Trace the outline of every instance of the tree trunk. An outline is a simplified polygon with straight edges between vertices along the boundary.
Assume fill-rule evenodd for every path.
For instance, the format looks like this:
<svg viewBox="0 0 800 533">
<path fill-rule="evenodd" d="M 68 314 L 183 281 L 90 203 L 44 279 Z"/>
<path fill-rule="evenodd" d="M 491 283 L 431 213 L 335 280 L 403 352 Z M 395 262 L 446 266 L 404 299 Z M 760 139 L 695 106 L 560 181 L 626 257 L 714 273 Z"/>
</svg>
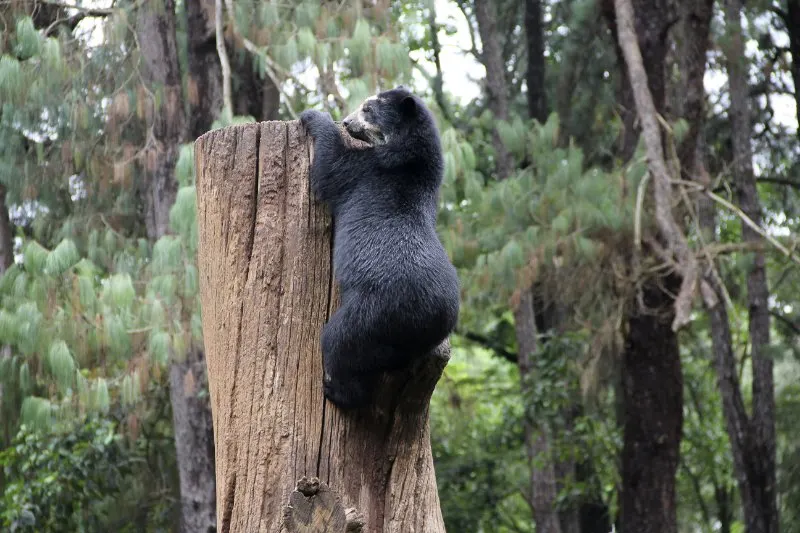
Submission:
<svg viewBox="0 0 800 533">
<path fill-rule="evenodd" d="M 524 436 L 530 472 L 529 496 L 534 515 L 537 533 L 562 533 L 556 505 L 558 489 L 549 438 L 550 434 L 546 425 L 536 423 L 526 414 L 524 421 Z M 530 381 L 536 377 L 532 375 L 532 356 L 537 352 L 537 334 L 532 290 L 527 290 L 522 293 L 517 307 L 514 311 L 516 338 L 518 345 L 518 361 L 523 392 L 530 385 Z"/>
<path fill-rule="evenodd" d="M 200 289 L 216 448 L 218 522 L 221 532 L 277 532 L 324 531 L 342 533 L 360 519 L 365 533 L 444 532 L 433 466 L 428 419 L 429 399 L 449 356 L 449 344 L 443 344 L 430 359 L 396 377 L 384 379 L 376 406 L 366 411 L 342 412 L 324 399 L 320 330 L 338 304 L 338 291 L 332 273 L 332 225 L 324 207 L 313 199 L 308 184 L 311 144 L 298 121 L 242 125 L 209 132 L 196 141 Z"/>
<path fill-rule="evenodd" d="M 188 96 L 189 106 L 188 127 L 189 137 L 195 139 L 210 129 L 214 121 L 220 116 L 223 105 L 222 74 L 219 57 L 216 47 L 215 24 L 215 6 L 213 0 L 197 0 L 186 3 L 188 50 Z"/>
<path fill-rule="evenodd" d="M 201 350 L 196 349 L 189 351 L 184 361 L 171 363 L 169 377 L 176 452 L 179 463 L 182 527 L 182 531 L 212 533 L 216 531 L 216 498 L 214 471 L 214 444 L 211 411 L 207 398 L 197 395 L 200 391 L 207 388 L 204 356 Z"/>
<path fill-rule="evenodd" d="M 749 317 L 749 332 L 753 373 L 752 397 L 753 413 L 750 422 L 750 432 L 745 453 L 747 472 L 739 476 L 747 533 L 776 533 L 778 529 L 778 513 L 776 495 L 776 451 L 773 361 L 768 352 L 770 341 L 770 318 L 768 306 L 768 289 L 763 251 L 753 251 L 753 262 L 747 277 L 747 293 Z M 762 221 L 760 201 L 753 171 L 752 160 L 750 111 L 748 98 L 747 67 L 741 24 L 743 9 L 741 0 L 725 0 L 725 18 L 729 33 L 729 46 L 726 52 L 730 91 L 730 115 L 735 160 L 733 164 L 736 190 L 741 209 L 754 222 L 760 226 Z M 745 243 L 761 243 L 760 235 L 742 222 L 742 238 Z M 742 478 L 746 478 L 746 487 L 741 485 Z"/>
<path fill-rule="evenodd" d="M 185 135 L 185 121 L 176 37 L 175 0 L 164 0 L 161 9 L 146 5 L 138 8 L 136 30 L 143 62 L 142 77 L 148 93 L 147 109 L 148 135 L 144 159 L 144 180 L 145 220 L 148 238 L 155 241 L 169 231 L 169 212 L 176 198 L 177 188 L 174 171 L 178 156 L 179 146 Z"/>
<path fill-rule="evenodd" d="M 431 85 L 435 100 L 441 111 L 444 118 L 449 122 L 452 120 L 449 104 L 445 98 L 443 86 L 443 73 L 441 63 L 441 45 L 439 41 L 438 34 L 439 27 L 436 21 L 436 14 L 435 3 L 431 2 L 429 6 L 428 23 L 429 29 L 431 36 L 431 49 L 433 56 L 435 72 Z"/>
<path fill-rule="evenodd" d="M 493 8 L 495 4 L 490 0 L 475 0 L 474 7 L 482 47 L 481 56 L 481 61 L 485 68 L 486 74 L 485 82 L 489 108 L 496 120 L 508 120 L 509 104 L 508 92 L 506 85 L 505 64 L 496 29 L 496 15 Z M 503 179 L 509 176 L 513 169 L 513 159 L 510 153 L 505 147 L 496 127 L 493 131 L 493 143 L 496 155 L 495 167 L 498 179 Z"/>
<path fill-rule="evenodd" d="M 258 121 L 276 120 L 279 114 L 280 106 L 280 94 L 277 88 L 268 76 L 262 77 L 254 70 L 252 57 L 248 55 L 235 54 L 232 59 L 232 67 L 234 71 L 235 100 L 234 107 L 236 115 L 250 115 Z M 228 48 L 233 50 L 233 43 Z"/>
<path fill-rule="evenodd" d="M 784 18 L 790 40 L 790 49 L 792 57 L 792 63 L 791 67 L 794 89 L 794 94 L 796 106 L 796 115 L 800 125 L 800 0 L 788 0 L 787 5 L 787 11 Z M 800 136 L 800 126 L 796 131 L 799 138 Z"/>
<path fill-rule="evenodd" d="M 670 325 L 675 316 L 675 297 L 681 280 L 671 276 L 664 279 L 649 279 L 644 281 L 641 289 L 645 310 L 632 301 L 627 321 L 627 332 L 622 364 L 622 384 L 623 435 L 620 528 L 623 533 L 677 533 L 676 489 L 675 484 L 683 422 L 683 387 L 680 356 L 677 335 Z M 646 88 L 657 112 L 663 112 L 666 94 L 664 68 L 667 46 L 668 15 L 666 2 L 662 0 L 634 0 L 632 13 L 635 38 L 629 38 L 640 49 L 646 80 L 639 80 Z M 617 20 L 611 25 L 618 47 L 623 78 L 622 93 L 630 99 L 624 106 L 630 106 L 636 101 L 621 45 L 623 29 Z M 633 153 L 639 133 L 633 130 L 632 120 L 625 120 L 623 156 L 627 160 Z M 616 0 L 614 9 L 618 18 L 622 2 Z M 636 113 L 635 105 L 629 111 Z"/>
<path fill-rule="evenodd" d="M 528 54 L 528 65 L 526 73 L 527 99 L 529 115 L 541 123 L 545 122 L 547 118 L 547 105 L 544 87 L 545 67 L 543 26 L 542 19 L 541 0 L 526 0 L 525 17 L 525 26 Z"/>
<path fill-rule="evenodd" d="M 653 283 L 643 288 L 645 305 L 658 314 L 636 314 L 629 318 L 629 330 L 623 355 L 622 387 L 624 411 L 623 446 L 621 464 L 622 486 L 620 523 L 622 533 L 677 533 L 675 478 L 678 464 L 682 425 L 682 376 L 677 339 L 671 327 L 674 300 L 669 294 Z M 679 284 L 672 280 L 670 292 L 675 293 Z"/>
<path fill-rule="evenodd" d="M 667 10 L 667 0 L 632 0 L 635 17 L 635 29 L 648 80 L 648 87 L 658 111 L 663 113 L 665 100 L 665 61 L 667 50 L 667 34 L 670 22 Z M 618 60 L 619 82 L 617 93 L 617 101 L 623 124 L 620 141 L 619 156 L 625 163 L 633 156 L 639 139 L 640 129 L 637 125 L 637 113 L 634 96 L 625 61 L 619 42 L 616 17 L 613 0 L 602 0 L 602 13 L 611 32 Z"/>
<path fill-rule="evenodd" d="M 679 115 L 687 121 L 689 130 L 682 140 L 678 150 L 683 179 L 693 179 L 702 175 L 695 168 L 698 149 L 698 140 L 705 123 L 705 90 L 703 82 L 706 69 L 706 59 L 709 42 L 710 22 L 712 17 L 714 0 L 680 0 L 678 5 L 681 35 L 679 56 L 681 77 L 683 82 L 680 86 Z"/>
<path fill-rule="evenodd" d="M 138 8 L 136 30 L 143 62 L 142 77 L 149 93 L 147 105 L 148 137 L 144 160 L 144 181 L 142 189 L 145 207 L 145 223 L 148 239 L 154 241 L 166 234 L 169 227 L 169 212 L 176 199 L 177 183 L 174 173 L 181 143 L 186 133 L 185 116 L 176 38 L 176 17 L 174 0 L 164 0 L 161 9 L 146 5 Z M 210 409 L 207 399 L 197 396 L 205 381 L 202 350 L 197 350 L 184 361 L 173 361 L 170 370 L 170 400 L 173 412 L 176 452 L 181 494 L 181 530 L 188 533 L 215 531 L 214 470 L 213 434 L 209 431 Z M 207 97 L 203 94 L 198 94 L 199 100 Z"/>
<path fill-rule="evenodd" d="M 11 222 L 9 216 L 8 207 L 6 202 L 7 190 L 5 185 L 0 184 L 0 277 L 14 262 L 13 248 L 14 242 Z"/>
</svg>

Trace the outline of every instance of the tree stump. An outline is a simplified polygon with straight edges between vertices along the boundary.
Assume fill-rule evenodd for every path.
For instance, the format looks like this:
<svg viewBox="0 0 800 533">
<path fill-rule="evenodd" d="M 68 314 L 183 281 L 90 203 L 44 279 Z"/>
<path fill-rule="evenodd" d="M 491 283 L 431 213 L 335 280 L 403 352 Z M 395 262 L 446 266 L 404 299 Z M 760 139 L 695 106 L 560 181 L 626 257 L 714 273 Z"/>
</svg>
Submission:
<svg viewBox="0 0 800 533">
<path fill-rule="evenodd" d="M 343 412 L 324 399 L 320 330 L 338 304 L 338 293 L 332 270 L 332 223 L 324 206 L 317 202 L 310 190 L 308 178 L 313 146 L 299 122 L 274 121 L 228 127 L 202 135 L 195 143 L 199 243 L 198 260 L 204 334 L 216 451 L 216 487 L 219 532 L 298 532 L 431 533 L 444 532 L 430 446 L 428 411 L 431 394 L 450 355 L 447 341 L 433 355 L 400 375 L 384 379 L 373 409 Z"/>
</svg>

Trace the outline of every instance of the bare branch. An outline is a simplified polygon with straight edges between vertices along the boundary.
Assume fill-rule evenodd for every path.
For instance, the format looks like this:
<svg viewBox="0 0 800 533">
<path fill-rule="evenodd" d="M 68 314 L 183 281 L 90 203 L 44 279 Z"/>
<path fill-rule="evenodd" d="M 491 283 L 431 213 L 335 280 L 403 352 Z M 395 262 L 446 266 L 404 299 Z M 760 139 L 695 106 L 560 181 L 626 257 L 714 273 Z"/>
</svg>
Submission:
<svg viewBox="0 0 800 533">
<path fill-rule="evenodd" d="M 697 284 L 697 264 L 695 256 L 690 250 L 685 237 L 678 226 L 671 211 L 672 197 L 670 175 L 665 161 L 662 144 L 662 139 L 657 112 L 650 92 L 634 26 L 634 13 L 630 0 L 615 0 L 615 7 L 617 18 L 618 38 L 627 66 L 645 142 L 649 169 L 654 181 L 655 216 L 659 231 L 666 241 L 671 252 L 676 257 L 682 279 L 682 285 L 675 301 L 675 316 L 671 328 L 676 331 L 689 322 L 692 304 Z"/>
<path fill-rule="evenodd" d="M 231 91 L 231 69 L 230 64 L 225 46 L 223 26 L 223 11 L 222 0 L 215 0 L 215 20 L 216 46 L 220 61 L 222 74 L 223 96 L 223 115 L 229 121 L 233 116 L 233 111 Z"/>
<path fill-rule="evenodd" d="M 700 190 L 711 199 L 733 211 L 743 222 L 785 255 L 794 262 L 800 265 L 800 257 L 797 257 L 791 250 L 787 248 L 776 239 L 770 235 L 747 215 L 743 210 L 728 200 L 714 193 L 703 185 L 694 182 L 682 180 L 672 180 L 673 182 L 688 186 Z"/>
<path fill-rule="evenodd" d="M 796 324 L 790 319 L 782 314 L 770 309 L 770 315 L 772 316 L 782 323 L 790 329 L 797 335 L 800 336 L 800 325 Z"/>
</svg>

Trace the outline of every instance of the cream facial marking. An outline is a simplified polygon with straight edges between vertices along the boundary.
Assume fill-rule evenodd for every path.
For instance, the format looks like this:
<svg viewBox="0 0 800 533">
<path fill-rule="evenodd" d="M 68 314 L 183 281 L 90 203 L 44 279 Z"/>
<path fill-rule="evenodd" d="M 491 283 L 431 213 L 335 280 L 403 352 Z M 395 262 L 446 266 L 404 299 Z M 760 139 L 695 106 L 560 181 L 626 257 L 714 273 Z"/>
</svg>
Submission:
<svg viewBox="0 0 800 533">
<path fill-rule="evenodd" d="M 370 103 L 376 103 L 381 101 L 377 96 L 371 96 L 364 101 L 355 111 L 346 117 L 343 121 L 351 135 L 373 145 L 381 145 L 386 143 L 388 139 L 381 131 L 379 126 L 369 121 L 363 108 Z"/>
</svg>

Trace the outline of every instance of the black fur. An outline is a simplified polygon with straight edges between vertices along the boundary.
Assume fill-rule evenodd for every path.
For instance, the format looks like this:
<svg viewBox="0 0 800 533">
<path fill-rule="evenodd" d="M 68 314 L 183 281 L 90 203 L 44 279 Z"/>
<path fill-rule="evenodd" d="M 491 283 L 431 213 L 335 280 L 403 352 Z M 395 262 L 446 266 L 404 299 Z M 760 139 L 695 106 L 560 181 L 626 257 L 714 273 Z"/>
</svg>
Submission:
<svg viewBox="0 0 800 533">
<path fill-rule="evenodd" d="M 321 331 L 325 374 L 324 393 L 329 400 L 343 408 L 363 407 L 370 404 L 376 379 L 382 372 L 400 370 L 417 358 L 428 354 L 454 330 L 459 312 L 459 279 L 436 233 L 438 191 L 443 177 L 443 159 L 438 131 L 432 115 L 421 100 L 403 87 L 378 94 L 378 100 L 367 100 L 371 110 L 362 115 L 356 112 L 343 122 L 352 136 L 362 139 L 364 125 L 378 126 L 381 140 L 367 149 L 346 149 L 337 127 L 328 114 L 313 110 L 306 111 L 299 117 L 314 141 L 314 158 L 311 171 L 311 185 L 316 198 L 329 205 L 334 225 L 334 272 L 341 291 L 341 305 Z"/>
</svg>

